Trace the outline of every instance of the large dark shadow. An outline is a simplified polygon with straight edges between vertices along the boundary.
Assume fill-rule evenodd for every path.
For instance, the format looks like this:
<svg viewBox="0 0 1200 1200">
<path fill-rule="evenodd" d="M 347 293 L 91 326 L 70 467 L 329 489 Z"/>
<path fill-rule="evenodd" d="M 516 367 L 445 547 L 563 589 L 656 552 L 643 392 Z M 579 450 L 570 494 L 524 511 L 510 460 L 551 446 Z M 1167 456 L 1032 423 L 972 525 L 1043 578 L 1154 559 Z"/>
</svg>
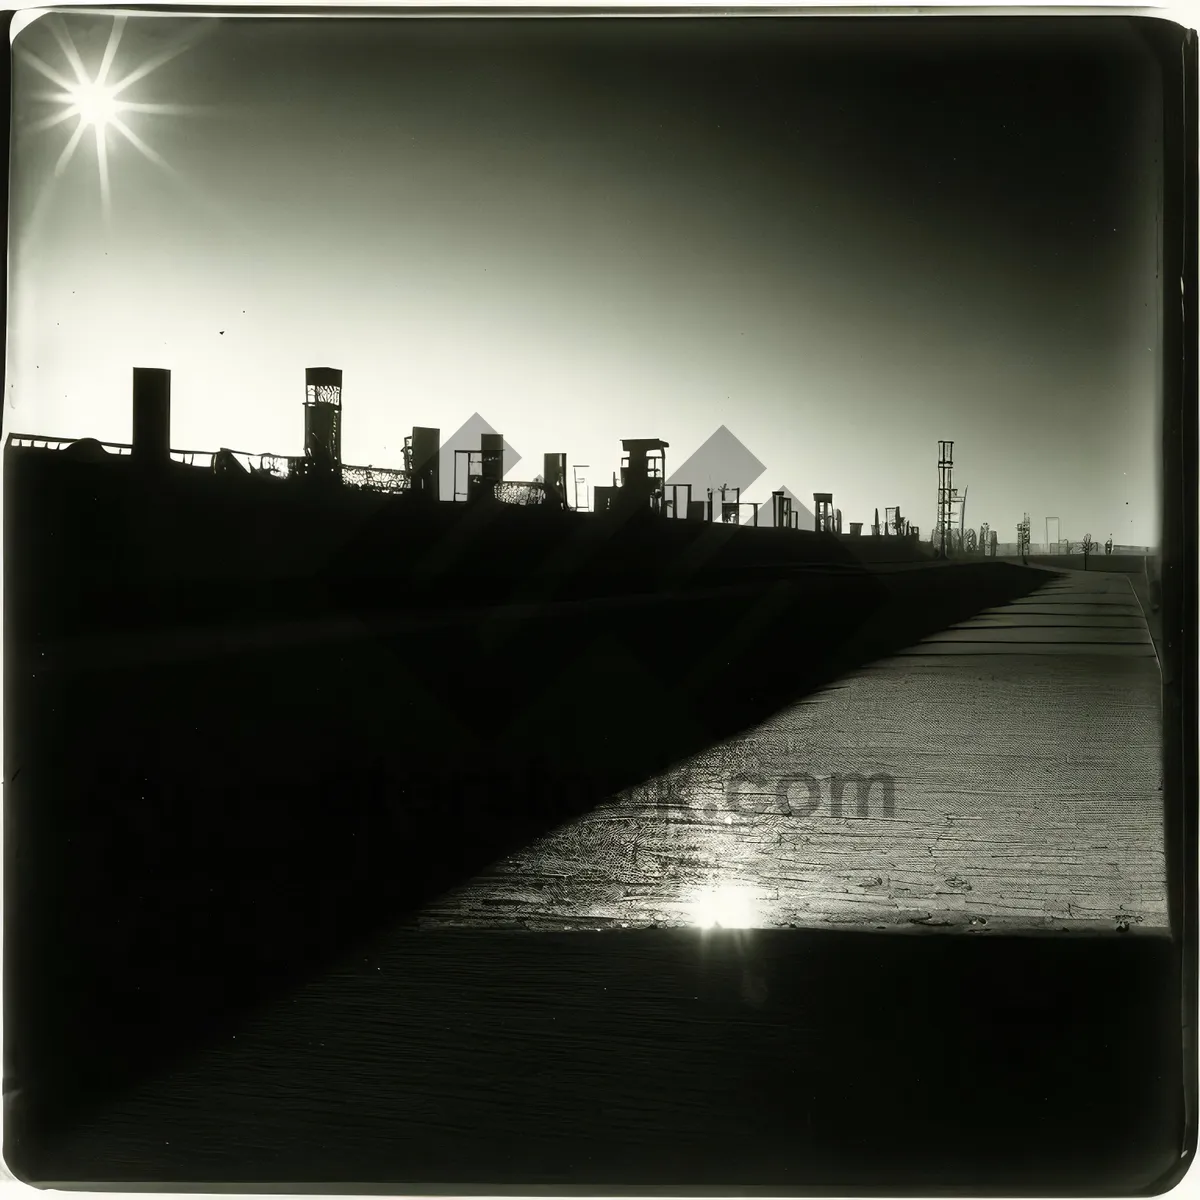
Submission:
<svg viewBox="0 0 1200 1200">
<path fill-rule="evenodd" d="M 274 500 L 187 479 L 152 488 L 101 469 L 50 480 L 10 470 L 6 481 L 6 1076 L 26 1131 L 54 1128 L 83 1105 L 156 1069 L 189 1046 L 227 1031 L 247 1013 L 519 846 L 610 796 L 764 719 L 845 671 L 1041 585 L 1048 573 L 986 563 L 870 568 L 835 538 L 545 514 L 382 507 L 372 498 Z"/>
<path fill-rule="evenodd" d="M 588 934 L 396 931 L 239 1034 L 196 1070 L 117 1101 L 102 1132 L 23 1143 L 8 1161 L 27 1178 L 40 1181 L 219 1184 L 246 1192 L 338 1180 L 342 1191 L 528 1190 L 686 1188 L 737 1190 L 758 1186 L 767 1194 L 1086 1195 L 1150 1195 L 1170 1183 L 1187 1139 L 1178 952 L 1167 939 L 1120 936 L 1012 938 L 786 931 L 704 937 L 694 929 Z"/>
</svg>

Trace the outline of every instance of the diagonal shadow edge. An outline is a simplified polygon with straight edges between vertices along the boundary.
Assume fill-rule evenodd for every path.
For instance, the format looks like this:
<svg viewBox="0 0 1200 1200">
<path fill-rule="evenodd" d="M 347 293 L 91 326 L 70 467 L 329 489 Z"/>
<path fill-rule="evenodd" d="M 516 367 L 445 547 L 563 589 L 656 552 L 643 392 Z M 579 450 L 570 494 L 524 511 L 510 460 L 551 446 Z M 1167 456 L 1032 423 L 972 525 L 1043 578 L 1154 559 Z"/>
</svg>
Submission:
<svg viewBox="0 0 1200 1200">
<path fill-rule="evenodd" d="M 82 771 L 30 762 L 6 790 L 18 887 L 9 894 L 10 1031 L 6 1083 L 36 1120 L 63 1117 L 68 1080 L 78 1101 L 98 1100 L 234 1027 L 245 1012 L 296 985 L 427 900 L 607 797 L 761 721 L 838 676 L 990 607 L 1033 592 L 1054 576 L 1000 564 L 959 564 L 862 578 L 753 585 L 741 596 L 682 598 L 668 627 L 626 608 L 597 625 L 597 615 L 528 618 L 489 656 L 477 621 L 470 646 L 433 638 L 399 656 L 369 636 L 348 663 L 345 640 L 336 645 L 340 684 L 314 651 L 209 666 L 207 681 L 180 690 L 163 670 L 103 675 L 108 700 L 101 712 L 81 694 L 54 717 L 57 730 L 79 730 L 77 759 L 103 782 L 81 792 Z M 620 670 L 588 691 L 571 673 L 586 655 L 620 666 L 619 654 L 647 670 L 641 688 L 622 690 Z M 724 703 L 690 706 L 699 652 L 733 629 L 740 637 L 721 670 L 706 675 L 706 694 Z M 158 802 L 127 813 L 116 837 L 100 837 L 101 806 L 136 789 Z M 72 854 L 54 829 L 100 851 L 91 860 Z M 384 701 L 357 705 L 346 671 L 367 695 Z M 452 760 L 438 730 L 455 729 Z M 221 696 L 220 729 L 205 706 Z M 78 1012 L 89 1014 L 84 1028 L 69 1028 Z M 326 687 L 305 693 L 315 671 Z M 305 748 L 299 764 L 286 764 L 297 745 Z M 120 753 L 98 752 L 107 737 Z"/>
</svg>

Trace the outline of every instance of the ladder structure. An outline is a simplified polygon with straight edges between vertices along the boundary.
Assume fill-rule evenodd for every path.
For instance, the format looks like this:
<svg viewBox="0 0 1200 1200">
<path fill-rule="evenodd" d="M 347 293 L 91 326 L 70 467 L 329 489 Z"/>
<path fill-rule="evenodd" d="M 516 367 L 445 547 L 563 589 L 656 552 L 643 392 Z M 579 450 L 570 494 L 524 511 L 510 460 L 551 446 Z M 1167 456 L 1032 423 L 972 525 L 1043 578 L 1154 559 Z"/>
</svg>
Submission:
<svg viewBox="0 0 1200 1200">
<path fill-rule="evenodd" d="M 939 456 L 938 467 L 939 475 L 937 515 L 933 540 L 943 557 L 957 545 L 961 546 L 963 517 L 965 512 L 965 494 L 961 497 L 953 485 L 953 441 L 940 440 L 939 445 Z"/>
</svg>

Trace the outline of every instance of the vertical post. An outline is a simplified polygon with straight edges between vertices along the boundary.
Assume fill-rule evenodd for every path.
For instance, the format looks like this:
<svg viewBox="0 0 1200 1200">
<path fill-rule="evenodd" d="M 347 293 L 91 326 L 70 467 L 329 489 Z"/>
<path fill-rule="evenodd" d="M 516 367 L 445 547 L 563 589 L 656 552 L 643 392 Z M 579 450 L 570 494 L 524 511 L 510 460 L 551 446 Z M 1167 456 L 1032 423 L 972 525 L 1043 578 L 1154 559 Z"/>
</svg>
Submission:
<svg viewBox="0 0 1200 1200">
<path fill-rule="evenodd" d="M 953 460 L 953 441 L 941 440 L 939 444 L 939 463 L 938 520 L 940 531 L 940 556 L 945 558 L 947 533 L 952 520 L 955 497 L 952 482 Z"/>
<path fill-rule="evenodd" d="M 412 437 L 411 460 L 412 464 L 411 489 L 414 493 L 419 493 L 429 500 L 440 500 L 440 429 L 431 427 L 414 427 Z"/>
</svg>

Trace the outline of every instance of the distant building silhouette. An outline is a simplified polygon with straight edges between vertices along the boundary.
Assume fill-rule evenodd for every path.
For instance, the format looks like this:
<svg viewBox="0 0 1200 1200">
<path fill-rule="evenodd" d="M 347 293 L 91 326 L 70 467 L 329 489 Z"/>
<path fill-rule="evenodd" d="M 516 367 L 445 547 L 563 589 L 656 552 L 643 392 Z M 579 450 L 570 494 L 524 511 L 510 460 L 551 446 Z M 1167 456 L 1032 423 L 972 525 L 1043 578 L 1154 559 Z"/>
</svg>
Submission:
<svg viewBox="0 0 1200 1200">
<path fill-rule="evenodd" d="M 341 444 L 342 370 L 331 367 L 308 367 L 305 374 L 304 454 L 249 453 L 224 446 L 214 451 L 178 449 L 171 446 L 171 372 L 160 368 L 134 368 L 132 443 L 11 434 L 6 446 L 19 454 L 58 455 L 71 462 L 126 462 L 126 469 L 164 471 L 173 479 L 180 472 L 206 472 L 229 481 L 256 480 L 252 487 L 318 483 L 336 489 L 393 495 L 410 494 L 436 501 L 492 499 L 511 505 L 571 509 L 567 494 L 567 454 L 558 452 L 544 454 L 544 474 L 529 482 L 506 478 L 522 457 L 477 412 L 443 443 L 438 427 L 416 426 L 404 441 L 403 466 L 354 465 L 343 462 Z M 659 438 L 622 439 L 622 464 L 610 487 L 594 488 L 594 511 L 646 512 L 670 518 L 814 531 L 815 515 L 787 488 L 779 488 L 765 505 L 743 501 L 743 492 L 763 475 L 763 464 L 723 425 L 669 477 L 666 459 L 669 443 Z M 832 495 L 819 493 L 824 527 L 840 535 L 843 514 L 832 506 Z"/>
<path fill-rule="evenodd" d="M 815 530 L 815 518 L 813 512 L 806 506 L 786 486 L 775 490 L 781 493 L 790 502 L 791 510 L 794 515 L 794 526 L 800 530 L 811 531 Z M 775 506 L 771 501 L 760 505 L 758 517 L 758 527 L 774 527 L 776 523 Z M 743 517 L 742 524 L 752 524 L 751 514 L 746 513 Z"/>
</svg>

